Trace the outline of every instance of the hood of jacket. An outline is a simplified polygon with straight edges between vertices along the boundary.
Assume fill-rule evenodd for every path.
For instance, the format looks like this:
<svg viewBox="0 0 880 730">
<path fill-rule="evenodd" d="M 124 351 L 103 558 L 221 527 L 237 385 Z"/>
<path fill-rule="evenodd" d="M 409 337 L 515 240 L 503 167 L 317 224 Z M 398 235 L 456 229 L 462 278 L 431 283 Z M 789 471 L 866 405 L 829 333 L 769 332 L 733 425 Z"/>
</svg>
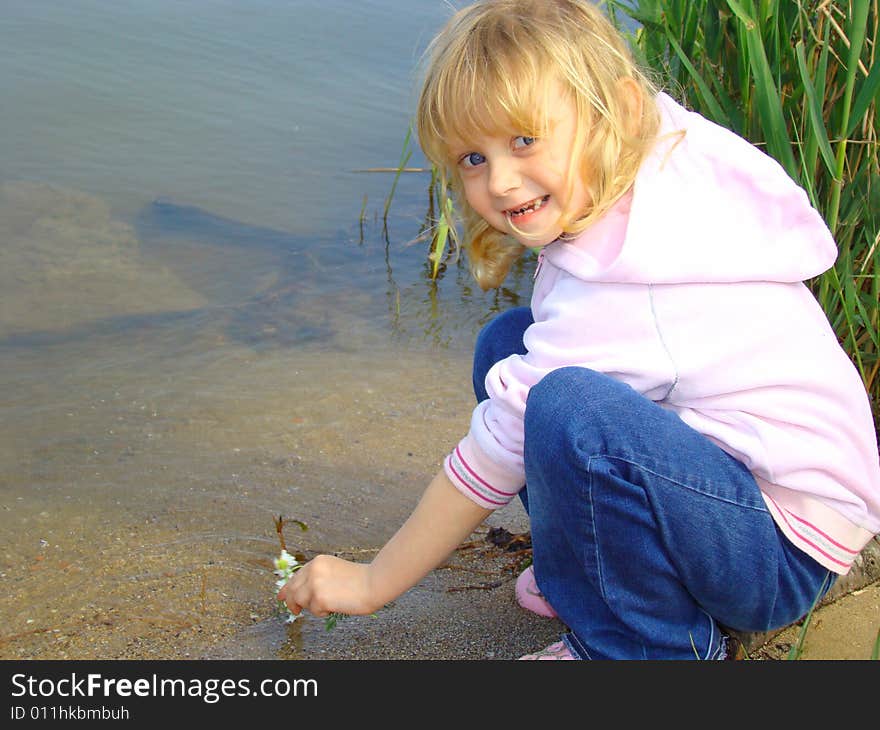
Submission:
<svg viewBox="0 0 880 730">
<path fill-rule="evenodd" d="M 656 99 L 661 115 L 661 126 L 655 146 L 641 166 L 631 190 L 603 219 L 573 239 L 556 241 L 544 248 L 545 255 L 557 266 L 584 280 L 620 283 L 661 284 L 754 281 L 797 282 L 817 276 L 832 266 L 838 250 L 824 220 L 810 203 L 805 191 L 792 180 L 779 163 L 738 135 L 686 109 L 662 92 Z M 609 227 L 625 227 L 624 235 L 609 236 Z"/>
</svg>

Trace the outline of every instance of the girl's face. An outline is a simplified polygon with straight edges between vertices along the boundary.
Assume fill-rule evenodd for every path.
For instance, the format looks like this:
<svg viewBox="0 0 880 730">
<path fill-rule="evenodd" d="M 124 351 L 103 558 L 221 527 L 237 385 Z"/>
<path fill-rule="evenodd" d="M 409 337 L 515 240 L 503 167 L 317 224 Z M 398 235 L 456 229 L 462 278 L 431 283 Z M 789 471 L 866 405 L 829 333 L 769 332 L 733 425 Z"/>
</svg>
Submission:
<svg viewBox="0 0 880 730">
<path fill-rule="evenodd" d="M 525 247 L 541 247 L 553 241 L 562 233 L 562 221 L 578 217 L 588 208 L 589 196 L 580 175 L 569 188 L 569 169 L 571 165 L 577 119 L 574 103 L 565 95 L 560 95 L 550 115 L 547 136 L 540 138 L 504 133 L 481 135 L 466 141 L 457 141 L 450 146 L 453 158 L 457 163 L 465 197 L 472 208 L 492 227 L 512 236 Z"/>
</svg>

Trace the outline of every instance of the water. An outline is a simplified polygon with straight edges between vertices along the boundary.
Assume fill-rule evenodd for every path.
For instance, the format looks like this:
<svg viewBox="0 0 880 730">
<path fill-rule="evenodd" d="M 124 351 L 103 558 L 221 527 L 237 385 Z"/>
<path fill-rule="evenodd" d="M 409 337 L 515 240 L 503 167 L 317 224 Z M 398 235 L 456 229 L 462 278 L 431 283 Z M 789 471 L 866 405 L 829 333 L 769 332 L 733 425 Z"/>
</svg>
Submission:
<svg viewBox="0 0 880 730">
<path fill-rule="evenodd" d="M 2 91 L 15 104 L 4 104 L 2 152 L 4 177 L 47 178 L 97 194 L 124 211 L 151 194 L 185 196 L 192 203 L 240 218 L 301 233 L 324 233 L 356 218 L 366 188 L 364 179 L 350 174 L 352 169 L 396 163 L 407 125 L 413 65 L 425 38 L 444 16 L 443 3 L 361 2 L 215 2 L 166 0 L 108 2 L 83 0 L 66 3 L 38 0 L 5 4 L 3 12 Z"/>
<path fill-rule="evenodd" d="M 466 430 L 471 405 L 468 352 L 479 326 L 496 310 L 527 300 L 530 275 L 524 267 L 501 292 L 479 293 L 461 266 L 451 265 L 437 284 L 428 280 L 424 243 L 415 243 L 425 216 L 428 174 L 403 175 L 386 224 L 382 214 L 393 176 L 361 169 L 398 165 L 412 110 L 417 57 L 450 10 L 443 0 L 336 1 L 228 0 L 29 0 L 4 2 L 0 11 L 0 338 L 0 452 L 2 657 L 182 656 L 255 621 L 273 622 L 268 563 L 279 547 L 274 520 L 281 513 L 309 524 L 306 534 L 288 527 L 284 535 L 302 551 L 369 549 L 382 543 L 407 513 L 448 449 Z M 408 164 L 425 166 L 417 148 Z"/>
</svg>

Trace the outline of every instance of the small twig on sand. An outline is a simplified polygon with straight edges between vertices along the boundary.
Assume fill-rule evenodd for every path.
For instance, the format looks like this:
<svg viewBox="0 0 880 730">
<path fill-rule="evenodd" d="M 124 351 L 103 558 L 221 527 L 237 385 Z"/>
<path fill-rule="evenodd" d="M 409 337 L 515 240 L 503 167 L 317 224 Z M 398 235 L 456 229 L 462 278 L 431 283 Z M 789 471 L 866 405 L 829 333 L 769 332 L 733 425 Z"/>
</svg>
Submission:
<svg viewBox="0 0 880 730">
<path fill-rule="evenodd" d="M 495 581 L 494 582 L 472 585 L 449 587 L 446 592 L 460 592 L 470 590 L 491 590 L 502 585 L 506 581 Z"/>
<path fill-rule="evenodd" d="M 280 543 L 280 547 L 282 551 L 286 551 L 286 546 L 284 537 L 283 532 L 284 520 L 283 515 L 279 515 L 277 518 L 273 518 L 275 525 L 276 531 L 278 535 Z"/>
</svg>

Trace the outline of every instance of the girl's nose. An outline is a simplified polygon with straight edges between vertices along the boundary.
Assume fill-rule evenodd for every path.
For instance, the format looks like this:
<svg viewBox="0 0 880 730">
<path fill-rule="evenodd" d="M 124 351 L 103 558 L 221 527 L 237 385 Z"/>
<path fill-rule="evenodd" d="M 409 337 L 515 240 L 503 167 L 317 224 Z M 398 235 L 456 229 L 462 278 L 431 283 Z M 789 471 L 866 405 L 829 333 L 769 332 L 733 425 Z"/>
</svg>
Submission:
<svg viewBox="0 0 880 730">
<path fill-rule="evenodd" d="M 515 164 L 511 161 L 505 160 L 496 161 L 490 166 L 489 187 L 489 192 L 495 196 L 502 196 L 519 187 L 521 183 L 521 179 Z"/>
</svg>

